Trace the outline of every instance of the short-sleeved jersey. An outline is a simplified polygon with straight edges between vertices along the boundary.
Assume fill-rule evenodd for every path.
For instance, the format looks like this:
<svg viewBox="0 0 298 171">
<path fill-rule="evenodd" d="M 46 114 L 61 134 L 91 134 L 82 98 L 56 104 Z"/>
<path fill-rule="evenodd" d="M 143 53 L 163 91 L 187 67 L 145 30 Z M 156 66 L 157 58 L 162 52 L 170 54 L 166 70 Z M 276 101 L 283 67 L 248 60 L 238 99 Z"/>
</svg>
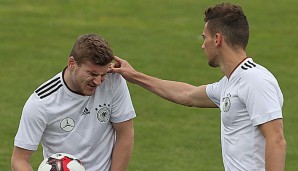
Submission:
<svg viewBox="0 0 298 171">
<path fill-rule="evenodd" d="M 257 126 L 275 119 L 282 118 L 282 114 L 283 96 L 277 81 L 275 77 L 265 68 L 257 64 L 250 58 L 247 58 L 239 64 L 230 77 L 231 78 L 224 77 L 218 82 L 207 85 L 206 91 L 209 98 L 221 109 L 221 133 L 222 153 L 224 165 L 226 171 L 245 170 L 252 171 L 265 171 L 265 139 Z"/>
<path fill-rule="evenodd" d="M 115 141 L 115 131 L 112 126 L 112 123 L 120 123 L 131 119 L 136 116 L 127 85 L 125 80 L 118 74 L 107 74 L 105 81 L 97 88 L 94 95 L 90 96 L 83 96 L 75 93 L 70 90 L 65 83 L 63 77 L 63 73 L 61 72 L 37 88 L 27 101 L 23 109 L 22 115 L 18 131 L 16 135 L 14 145 L 18 147 L 30 150 L 36 150 L 40 142 L 43 148 L 44 157 L 49 157 L 51 154 L 61 152 L 71 154 L 81 159 L 87 171 L 108 171 L 110 168 L 112 151 Z"/>
</svg>

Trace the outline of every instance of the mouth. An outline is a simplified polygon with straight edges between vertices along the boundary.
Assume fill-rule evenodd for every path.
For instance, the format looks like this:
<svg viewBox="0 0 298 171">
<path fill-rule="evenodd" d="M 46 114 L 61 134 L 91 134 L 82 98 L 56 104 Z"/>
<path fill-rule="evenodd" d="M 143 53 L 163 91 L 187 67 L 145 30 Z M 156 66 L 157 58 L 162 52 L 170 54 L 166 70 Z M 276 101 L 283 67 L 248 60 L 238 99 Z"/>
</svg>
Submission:
<svg viewBox="0 0 298 171">
<path fill-rule="evenodd" d="M 92 84 L 88 84 L 88 86 L 93 87 L 97 87 L 97 85 Z"/>
<path fill-rule="evenodd" d="M 88 84 L 87 86 L 91 88 L 92 89 L 96 89 L 97 86 L 96 85 Z"/>
<path fill-rule="evenodd" d="M 86 85 L 86 88 L 92 91 L 94 91 L 97 87 L 98 86 L 91 83 L 90 83 Z"/>
<path fill-rule="evenodd" d="M 87 84 L 84 89 L 84 91 L 83 89 L 84 94 L 89 96 L 93 94 L 95 92 L 96 88 L 98 87 L 93 85 Z"/>
</svg>

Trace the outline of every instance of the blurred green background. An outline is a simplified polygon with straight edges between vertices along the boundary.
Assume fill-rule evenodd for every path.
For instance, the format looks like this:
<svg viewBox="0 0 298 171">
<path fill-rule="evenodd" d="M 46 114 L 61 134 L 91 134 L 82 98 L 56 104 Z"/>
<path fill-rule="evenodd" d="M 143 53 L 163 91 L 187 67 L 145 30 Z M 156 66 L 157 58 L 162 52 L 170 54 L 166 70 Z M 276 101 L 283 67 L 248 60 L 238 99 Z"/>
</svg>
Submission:
<svg viewBox="0 0 298 171">
<path fill-rule="evenodd" d="M 0 95 L 0 169 L 4 171 L 10 170 L 10 159 L 13 146 L 14 137 L 17 130 L 23 105 L 32 92 L 42 83 L 63 69 L 66 65 L 67 59 L 74 42 L 79 35 L 87 33 L 96 33 L 104 37 L 110 44 L 116 55 L 126 59 L 137 69 L 147 74 L 165 79 L 181 81 L 196 85 L 207 84 L 217 81 L 223 76 L 219 69 L 210 68 L 207 64 L 206 57 L 201 49 L 203 41 L 200 37 L 203 29 L 203 11 L 208 7 L 225 1 L 211 0 L 154 0 L 148 1 L 128 0 L 124 1 L 120 0 L 107 1 L 97 0 L 63 0 L 40 1 L 30 0 L 0 0 Z M 128 170 L 133 171 L 219 171 L 223 170 L 220 142 L 220 117 L 218 109 L 201 109 L 184 107 L 164 100 L 135 85 L 128 83 L 137 114 L 135 121 L 135 146 Z M 250 41 L 246 52 L 258 63 L 268 68 L 277 78 L 283 91 L 285 100 L 283 109 L 284 117 L 284 131 L 287 142 L 287 148 L 286 171 L 298 171 L 297 124 L 298 119 L 297 110 L 297 80 L 298 52 L 297 33 L 298 29 L 297 0 L 277 0 L 273 1 L 259 0 L 231 0 L 230 2 L 241 5 L 246 14 L 250 24 Z M 31 159 L 35 171 L 42 160 L 41 147 Z"/>
</svg>

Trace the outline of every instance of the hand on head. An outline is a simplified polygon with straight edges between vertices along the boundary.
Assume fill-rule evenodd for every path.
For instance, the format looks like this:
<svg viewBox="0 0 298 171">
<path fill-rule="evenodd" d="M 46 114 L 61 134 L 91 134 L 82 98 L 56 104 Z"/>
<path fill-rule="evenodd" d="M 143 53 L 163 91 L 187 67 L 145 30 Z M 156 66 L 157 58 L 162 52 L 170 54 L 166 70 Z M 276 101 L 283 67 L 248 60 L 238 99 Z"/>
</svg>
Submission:
<svg viewBox="0 0 298 171">
<path fill-rule="evenodd" d="M 126 80 L 130 81 L 130 78 L 134 77 L 133 76 L 136 72 L 136 71 L 127 61 L 116 56 L 114 56 L 114 58 L 115 62 L 111 64 L 109 72 L 112 73 L 118 73 L 122 75 Z"/>
<path fill-rule="evenodd" d="M 115 73 L 119 73 L 120 75 L 123 71 L 124 69 L 125 71 L 125 67 L 127 64 L 128 63 L 124 60 L 116 56 L 114 56 L 114 61 L 116 62 L 112 63 L 111 62 L 110 71 L 110 72 Z"/>
<path fill-rule="evenodd" d="M 117 71 L 117 69 L 121 68 L 121 66 L 124 60 L 116 56 L 114 56 L 114 60 L 115 62 L 111 64 L 111 70 L 115 71 L 113 73 Z"/>
</svg>

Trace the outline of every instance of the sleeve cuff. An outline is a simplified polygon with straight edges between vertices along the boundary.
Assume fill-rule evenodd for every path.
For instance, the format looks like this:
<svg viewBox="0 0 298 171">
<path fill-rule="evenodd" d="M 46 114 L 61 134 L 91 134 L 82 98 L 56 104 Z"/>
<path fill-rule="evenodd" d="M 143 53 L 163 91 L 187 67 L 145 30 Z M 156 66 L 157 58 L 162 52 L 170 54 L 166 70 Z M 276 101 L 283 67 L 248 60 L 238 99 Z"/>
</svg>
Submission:
<svg viewBox="0 0 298 171">
<path fill-rule="evenodd" d="M 253 119 L 253 126 L 257 126 L 273 120 L 282 118 L 282 111 L 280 110 L 278 111 L 272 112 L 262 116 L 263 117 L 260 117 Z"/>
</svg>

